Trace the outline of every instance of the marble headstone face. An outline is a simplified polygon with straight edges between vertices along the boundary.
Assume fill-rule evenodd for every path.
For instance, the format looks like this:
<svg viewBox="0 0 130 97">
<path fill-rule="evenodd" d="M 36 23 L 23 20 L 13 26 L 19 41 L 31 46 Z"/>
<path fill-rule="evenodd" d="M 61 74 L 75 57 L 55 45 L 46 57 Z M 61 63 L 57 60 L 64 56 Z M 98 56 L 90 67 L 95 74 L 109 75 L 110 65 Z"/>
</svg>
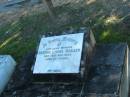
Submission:
<svg viewBox="0 0 130 97">
<path fill-rule="evenodd" d="M 57 36 L 50 37 L 44 38 L 41 39 L 38 51 L 36 58 L 35 64 L 33 72 L 33 74 L 45 74 L 62 73 L 79 73 L 80 71 L 80 65 L 82 49 L 83 45 L 83 41 L 84 33 L 79 33 L 75 34 L 72 34 Z"/>
<path fill-rule="evenodd" d="M 3 92 L 8 83 L 8 82 L 10 79 L 15 69 L 16 65 L 16 63 L 14 59 L 9 55 L 0 55 L 0 94 Z"/>
</svg>

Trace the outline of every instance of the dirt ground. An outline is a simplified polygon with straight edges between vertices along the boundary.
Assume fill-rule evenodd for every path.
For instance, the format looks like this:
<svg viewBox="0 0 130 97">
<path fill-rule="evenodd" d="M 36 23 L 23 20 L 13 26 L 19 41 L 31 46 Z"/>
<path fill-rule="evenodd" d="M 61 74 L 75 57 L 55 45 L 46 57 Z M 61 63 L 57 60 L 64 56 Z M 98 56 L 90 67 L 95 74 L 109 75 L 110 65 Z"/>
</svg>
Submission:
<svg viewBox="0 0 130 97">
<path fill-rule="evenodd" d="M 31 14 L 45 12 L 47 11 L 44 4 L 42 3 L 30 5 L 32 4 L 28 2 L 24 4 L 20 4 L 17 8 L 17 6 L 12 9 L 11 7 L 13 6 L 11 6 L 5 11 L 0 12 L 0 25 L 10 22 L 15 21 L 21 17 L 21 16 L 25 16 L 29 14 Z M 60 6 L 64 4 L 73 3 L 77 3 L 81 1 L 83 0 L 75 0 L 77 1 L 73 0 L 65 0 L 67 1 L 61 0 L 52 0 L 54 8 L 55 7 Z M 2 0 L 1 2 L 0 0 L 0 4 L 4 3 L 8 0 Z"/>
<path fill-rule="evenodd" d="M 66 21 L 69 26 L 72 26 L 71 23 L 75 24 L 82 23 L 83 25 L 87 25 L 91 27 L 92 28 L 97 27 L 98 31 L 100 32 L 100 29 L 102 29 L 101 32 L 103 32 L 103 34 L 97 33 L 100 34 L 103 39 L 106 38 L 107 42 L 108 40 L 112 40 L 116 39 L 110 36 L 109 38 L 109 34 L 107 31 L 110 32 L 109 31 L 113 33 L 113 32 L 118 31 L 119 27 L 117 28 L 116 27 L 116 26 L 112 24 L 121 24 L 120 21 L 125 20 L 124 25 L 128 28 L 127 31 L 129 32 L 130 27 L 129 23 L 130 24 L 130 0 L 86 0 L 82 2 L 71 2 L 70 4 L 66 4 L 63 6 L 57 7 L 56 6 L 55 11 L 58 15 L 56 19 L 59 21 L 55 23 L 60 25 L 63 25 Z M 7 53 L 7 49 L 9 48 L 9 53 L 11 48 L 12 53 L 15 57 L 18 57 L 19 55 L 17 56 L 16 55 L 18 54 L 13 52 L 16 50 L 18 52 L 25 49 L 26 46 L 30 44 L 32 45 L 31 47 L 33 48 L 37 46 L 33 46 L 34 43 L 31 44 L 31 42 L 35 39 L 33 39 L 36 35 L 38 38 L 39 33 L 38 32 L 34 32 L 39 28 L 38 26 L 41 26 L 41 24 L 46 27 L 46 23 L 50 26 L 56 26 L 51 24 L 52 22 L 47 17 L 44 24 L 44 25 L 41 23 L 37 23 L 44 19 L 44 18 L 38 19 L 39 18 L 34 18 L 37 20 L 29 20 L 35 24 L 33 25 L 32 25 L 28 23 L 27 27 L 22 28 L 22 31 L 24 32 L 21 32 L 23 36 L 18 38 L 18 39 L 15 36 L 13 41 L 9 42 L 5 41 L 8 40 L 7 35 L 8 37 L 8 32 L 7 34 L 0 34 L 0 38 L 4 40 L 1 44 L 4 44 L 4 42 L 7 42 L 7 45 L 4 46 L 1 50 L 2 52 L 2 49 Z M 13 23 L 14 21 L 18 21 L 20 17 L 21 17 L 32 14 L 41 13 L 46 12 L 46 7 L 45 9 L 44 4 L 40 4 L 32 5 L 26 4 L 24 5 L 20 5 L 20 7 L 14 7 L 13 9 L 6 11 L 0 12 L 0 27 L 7 24 L 9 22 Z M 24 38 L 21 41 L 15 44 L 12 44 L 18 41 L 15 41 L 20 39 L 21 38 Z M 28 40 L 31 39 L 28 43 L 25 41 L 26 44 L 22 44 L 24 40 Z M 130 39 L 128 39 L 129 36 L 127 34 L 127 40 L 129 41 L 129 45 L 130 43 Z M 17 50 L 15 49 L 21 46 L 18 44 L 20 44 L 23 46 Z M 39 91 L 41 91 L 41 89 L 39 89 L 39 87 L 34 88 Z M 25 63 L 24 60 L 21 66 L 25 65 L 26 61 Z M 14 90 L 13 95 L 17 95 L 17 91 L 16 93 Z M 116 36 L 117 41 L 120 37 Z M 26 74 L 23 75 L 23 74 L 24 73 L 20 74 L 26 77 Z M 126 39 L 126 36 L 125 38 L 121 38 L 123 40 L 122 41 Z M 33 56 L 31 55 L 28 57 L 30 58 Z M 9 38 L 10 41 L 13 38 Z M 10 34 L 12 34 L 10 36 L 15 34 L 9 33 Z M 38 96 L 41 97 L 46 97 L 44 96 Z M 22 56 L 24 52 L 25 51 L 22 52 Z M 33 26 L 37 26 L 36 28 Z M 112 29 L 111 27 L 112 25 L 113 27 Z M 48 27 L 48 29 L 50 28 L 52 27 Z M 24 34 L 22 33 L 26 33 L 26 35 Z M 38 30 L 40 33 L 41 31 Z M 21 57 L 21 55 L 20 58 L 22 61 Z M 4 0 L 0 1 L 3 2 L 3 1 Z M 122 27 L 122 26 L 120 27 L 121 29 Z M 2 35 L 4 36 L 2 37 L 1 37 Z M 30 90 L 31 89 L 27 90 L 30 91 Z M 107 37 L 108 35 L 108 38 L 105 37 Z M 30 60 L 32 59 L 27 59 Z M 49 20 L 49 24 L 48 22 Z"/>
<path fill-rule="evenodd" d="M 101 16 L 101 18 L 107 14 L 109 16 L 114 16 L 112 15 L 119 16 L 123 17 L 129 14 L 130 12 L 130 0 L 110 0 L 112 1 L 108 0 L 83 0 L 85 1 L 81 0 L 67 0 L 66 2 L 63 0 L 58 0 L 56 1 L 58 2 L 54 2 L 57 0 L 54 0 L 53 1 L 54 6 L 58 6 L 64 4 L 68 4 L 70 1 L 72 9 L 73 7 L 75 8 L 79 6 L 84 6 L 88 11 L 88 17 L 86 18 L 90 18 L 94 17 L 93 18 L 98 15 L 99 16 Z M 0 25 L 4 24 L 8 22 L 14 21 L 18 19 L 20 19 L 18 18 L 24 15 L 31 14 L 32 14 L 40 12 L 46 12 L 46 8 L 45 8 L 44 4 L 36 4 L 32 6 L 28 4 L 20 5 L 20 7 L 17 7 L 10 10 L 10 8 L 8 11 L 0 12 Z M 5 1 L 6 0 L 2 0 L 1 2 L 0 0 L 0 3 Z M 102 9 L 101 10 L 97 10 L 100 9 L 100 8 L 102 7 Z M 62 2 L 63 1 L 65 2 Z M 80 3 L 81 2 L 83 3 Z"/>
</svg>

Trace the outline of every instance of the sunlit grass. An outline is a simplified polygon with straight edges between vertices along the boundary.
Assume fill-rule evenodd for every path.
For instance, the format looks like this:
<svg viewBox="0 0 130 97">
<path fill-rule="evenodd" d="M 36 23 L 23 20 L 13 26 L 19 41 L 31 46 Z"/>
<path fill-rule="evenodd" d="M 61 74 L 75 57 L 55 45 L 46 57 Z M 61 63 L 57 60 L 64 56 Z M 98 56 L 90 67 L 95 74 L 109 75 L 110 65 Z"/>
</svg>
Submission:
<svg viewBox="0 0 130 97">
<path fill-rule="evenodd" d="M 103 32 L 100 36 L 100 40 L 101 38 L 102 40 L 106 38 L 110 35 L 110 32 L 109 31 L 105 31 L 107 32 Z"/>
<path fill-rule="evenodd" d="M 49 20 L 46 14 L 45 16 L 42 14 L 35 14 L 37 15 L 25 16 L 27 17 L 22 17 L 19 21 L 11 23 L 12 24 L 8 25 L 1 29 L 0 30 L 0 34 L 4 36 L 0 36 L 2 41 L 0 47 L 0 53 L 3 54 L 10 54 L 14 56 L 17 61 L 20 61 L 22 57 L 26 54 L 31 51 L 36 50 L 37 46 L 38 46 L 39 36 L 45 34 L 45 32 L 47 32 L 54 31 L 52 32 L 58 31 L 62 31 L 69 27 L 71 27 L 75 29 L 85 26 L 86 27 L 89 25 L 87 24 L 83 24 L 82 22 L 69 24 L 61 26 L 57 28 L 50 27 L 48 26 L 50 21 Z M 120 28 L 116 23 L 111 23 L 107 25 L 105 25 L 105 21 L 107 21 L 107 19 L 95 18 L 90 25 L 95 35 L 95 37 L 97 41 L 97 43 L 103 43 L 122 42 L 126 42 L 130 43 L 130 39 L 129 37 L 124 35 L 119 32 L 118 32 Z M 4 32 L 8 31 L 10 32 L 9 35 L 1 32 L 5 31 Z M 97 26 L 94 25 L 97 24 Z"/>
<path fill-rule="evenodd" d="M 117 16 L 113 15 L 109 17 L 105 20 L 105 24 L 107 24 L 105 25 L 112 24 L 119 22 L 119 20 L 120 20 Z"/>
<path fill-rule="evenodd" d="M 88 5 L 93 3 L 97 1 L 95 0 L 86 0 L 86 4 Z"/>
<path fill-rule="evenodd" d="M 14 35 L 7 39 L 0 45 L 0 49 L 7 45 L 14 39 L 18 37 L 20 33 L 18 33 Z"/>
<path fill-rule="evenodd" d="M 106 8 L 100 3 L 93 5 L 96 1 L 97 0 L 87 0 L 89 1 L 87 6 L 85 7 L 87 8 L 75 9 L 69 8 L 69 6 L 61 7 L 57 7 L 56 10 L 56 14 L 60 14 L 62 16 L 61 14 L 67 12 L 73 20 L 72 21 L 71 19 L 72 23 L 70 22 L 63 25 L 57 26 L 57 21 L 54 25 L 54 22 L 53 24 L 47 13 L 35 13 L 31 15 L 27 15 L 23 17 L 22 17 L 17 21 L 12 22 L 7 24 L 0 28 L 0 54 L 11 54 L 18 62 L 21 61 L 22 57 L 28 53 L 29 52 L 34 50 L 35 51 L 39 43 L 38 44 L 40 36 L 47 33 L 48 32 L 53 32 L 53 33 L 57 32 L 61 32 L 70 27 L 76 29 L 82 27 L 87 27 L 91 28 L 95 35 L 95 36 L 97 43 L 111 43 L 116 42 L 114 43 L 123 42 L 128 42 L 129 45 L 130 43 L 130 36 L 125 34 L 124 35 L 125 31 L 124 29 L 123 31 L 119 21 L 121 19 L 117 16 L 113 15 L 108 15 L 107 12 Z M 79 14 L 81 14 L 82 15 L 81 11 L 85 11 L 82 13 L 86 15 L 84 17 L 83 19 L 81 18 Z M 81 19 L 83 20 L 76 22 L 74 21 L 78 20 Z M 27 14 L 26 11 L 25 14 Z M 77 15 L 78 13 L 78 16 L 75 15 Z"/>
</svg>

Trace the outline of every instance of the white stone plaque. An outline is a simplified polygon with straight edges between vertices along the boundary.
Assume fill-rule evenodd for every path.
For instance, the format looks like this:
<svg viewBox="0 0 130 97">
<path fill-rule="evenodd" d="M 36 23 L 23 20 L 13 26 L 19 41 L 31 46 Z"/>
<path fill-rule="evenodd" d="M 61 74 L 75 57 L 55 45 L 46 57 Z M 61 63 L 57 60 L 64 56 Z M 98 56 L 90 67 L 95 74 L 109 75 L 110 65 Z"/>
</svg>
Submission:
<svg viewBox="0 0 130 97">
<path fill-rule="evenodd" d="M 38 51 L 36 58 L 36 60 L 33 72 L 35 74 L 43 74 L 60 73 L 79 73 L 80 69 L 80 64 L 82 49 L 83 43 L 83 39 L 84 33 L 79 33 L 75 34 L 71 34 L 58 36 L 56 36 L 44 38 L 41 39 Z"/>
<path fill-rule="evenodd" d="M 4 90 L 8 83 L 15 69 L 16 65 L 16 63 L 14 59 L 9 55 L 0 55 L 0 96 L 1 94 Z"/>
</svg>

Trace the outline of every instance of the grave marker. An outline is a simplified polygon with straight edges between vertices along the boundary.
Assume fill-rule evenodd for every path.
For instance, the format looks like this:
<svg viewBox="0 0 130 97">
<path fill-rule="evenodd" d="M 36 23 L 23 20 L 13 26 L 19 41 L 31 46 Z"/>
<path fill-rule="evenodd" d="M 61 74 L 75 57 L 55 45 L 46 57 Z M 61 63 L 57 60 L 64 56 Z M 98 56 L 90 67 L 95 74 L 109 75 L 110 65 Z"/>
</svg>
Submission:
<svg viewBox="0 0 130 97">
<path fill-rule="evenodd" d="M 81 54 L 82 54 L 83 40 L 84 33 L 80 33 L 76 34 L 73 34 L 57 36 L 50 37 L 44 38 L 42 38 L 40 43 L 38 51 L 37 56 L 33 73 L 36 74 L 60 73 L 79 73 L 80 68 Z"/>
<path fill-rule="evenodd" d="M 79 80 L 82 80 L 82 78 L 87 78 L 87 75 L 90 67 L 89 65 L 89 61 L 91 58 L 92 52 L 95 46 L 96 42 L 93 33 L 89 30 L 91 29 L 85 29 L 83 28 L 79 30 L 70 31 L 72 32 L 67 31 L 64 33 L 68 33 L 70 34 L 55 36 L 45 37 L 41 38 L 41 39 L 36 56 L 36 60 L 34 66 L 33 73 L 35 82 L 36 81 L 42 81 L 42 79 L 46 80 L 47 78 L 47 82 L 51 77 L 51 81 L 53 78 L 53 80 L 58 78 L 58 82 L 60 77 L 63 81 L 71 80 L 70 79 L 74 80 L 75 78 Z"/>
<path fill-rule="evenodd" d="M 0 55 L 0 95 L 2 93 L 5 87 L 8 83 L 8 81 L 9 81 L 12 74 L 15 68 L 16 64 L 16 63 L 13 58 L 9 55 Z"/>
</svg>

